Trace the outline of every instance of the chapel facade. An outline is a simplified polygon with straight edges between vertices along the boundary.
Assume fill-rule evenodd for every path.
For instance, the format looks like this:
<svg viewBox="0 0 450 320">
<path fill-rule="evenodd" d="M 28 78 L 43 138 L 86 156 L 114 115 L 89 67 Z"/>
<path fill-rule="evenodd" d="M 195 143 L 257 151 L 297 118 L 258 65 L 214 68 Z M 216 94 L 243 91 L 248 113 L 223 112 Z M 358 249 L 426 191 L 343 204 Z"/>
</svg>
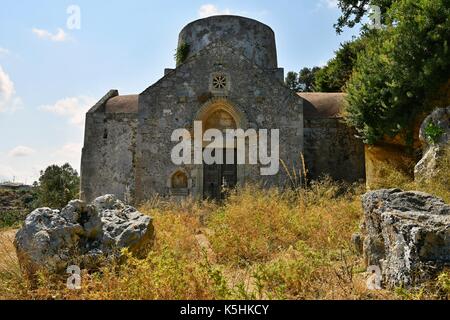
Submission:
<svg viewBox="0 0 450 320">
<path fill-rule="evenodd" d="M 308 172 L 308 179 L 315 179 L 324 174 L 339 180 L 355 181 L 365 178 L 364 157 L 364 146 L 355 136 L 354 132 L 343 123 L 340 115 L 344 99 L 344 94 L 310 93 L 297 94 L 284 86 L 284 70 L 278 66 L 275 34 L 271 28 L 255 20 L 236 16 L 215 16 L 191 22 L 179 34 L 179 48 L 183 48 L 183 57 L 178 61 L 175 69 L 165 69 L 163 77 L 138 95 L 120 96 L 117 90 L 111 90 L 87 113 L 81 167 L 81 191 L 83 199 L 90 201 L 101 195 L 112 194 L 131 203 L 141 203 L 156 195 L 181 198 L 187 197 L 220 199 L 224 185 L 229 188 L 253 182 L 266 186 L 285 186 L 291 182 L 287 171 L 303 172 L 305 166 Z M 172 137 L 175 130 L 184 129 L 194 137 L 194 123 L 201 123 L 203 130 L 214 129 L 224 132 L 228 129 L 239 129 L 259 135 L 262 130 L 279 130 L 279 157 L 283 164 L 276 175 L 261 175 L 261 169 L 268 164 L 238 164 L 234 161 L 223 164 L 192 163 L 175 165 L 171 156 L 175 144 Z M 228 153 L 236 154 L 236 144 L 226 143 L 223 148 L 213 152 L 223 152 L 225 160 Z M 252 138 L 248 136 L 245 143 L 248 151 Z M 209 148 L 206 143 L 201 146 L 202 150 Z"/>
</svg>

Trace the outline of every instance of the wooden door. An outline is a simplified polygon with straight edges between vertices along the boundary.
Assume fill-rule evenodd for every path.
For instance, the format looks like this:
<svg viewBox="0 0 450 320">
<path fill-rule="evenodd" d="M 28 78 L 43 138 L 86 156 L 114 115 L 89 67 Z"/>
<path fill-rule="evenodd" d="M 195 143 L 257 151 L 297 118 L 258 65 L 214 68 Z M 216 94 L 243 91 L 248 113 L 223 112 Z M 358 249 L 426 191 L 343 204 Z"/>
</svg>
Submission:
<svg viewBox="0 0 450 320">
<path fill-rule="evenodd" d="M 224 150 L 220 151 L 224 153 L 224 160 L 225 164 L 216 164 L 210 165 L 204 164 L 203 167 L 203 195 L 204 199 L 219 200 L 223 199 L 224 196 L 223 191 L 224 188 L 231 189 L 237 186 L 237 154 L 235 149 L 234 152 L 234 163 L 228 164 L 226 160 L 227 160 L 227 152 L 224 148 Z M 228 149 L 228 153 L 233 150 Z"/>
</svg>

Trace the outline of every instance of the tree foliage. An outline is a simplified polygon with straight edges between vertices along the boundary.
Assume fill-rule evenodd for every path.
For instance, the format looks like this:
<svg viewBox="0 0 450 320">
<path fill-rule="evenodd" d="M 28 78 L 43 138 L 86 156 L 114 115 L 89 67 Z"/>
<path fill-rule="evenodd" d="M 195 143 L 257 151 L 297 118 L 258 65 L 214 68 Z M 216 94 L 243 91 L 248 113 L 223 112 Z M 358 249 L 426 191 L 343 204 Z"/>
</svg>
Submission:
<svg viewBox="0 0 450 320">
<path fill-rule="evenodd" d="M 316 77 L 321 68 L 319 67 L 315 67 L 311 68 L 303 68 L 299 73 L 299 83 L 300 91 L 303 92 L 311 92 L 316 91 L 315 88 Z"/>
<path fill-rule="evenodd" d="M 79 192 L 80 179 L 76 170 L 74 170 L 69 164 L 65 164 L 62 166 L 53 165 L 48 167 L 45 171 L 41 171 L 39 181 L 34 183 L 37 190 L 37 198 L 38 196 L 36 207 L 62 208 L 71 200 L 78 198 Z"/>
<path fill-rule="evenodd" d="M 295 72 L 291 71 L 289 72 L 288 72 L 285 79 L 285 83 L 288 88 L 292 90 L 297 92 L 299 87 L 298 76 L 299 75 Z"/>
<path fill-rule="evenodd" d="M 336 56 L 327 63 L 327 65 L 317 72 L 314 86 L 316 91 L 321 92 L 341 92 L 345 90 L 345 87 L 352 74 L 353 69 L 357 59 L 358 53 L 364 50 L 367 35 L 364 33 L 361 37 L 353 41 L 346 42 L 341 45 L 340 49 L 336 52 Z"/>
<path fill-rule="evenodd" d="M 306 68 L 301 69 L 299 73 L 293 72 L 288 72 L 285 81 L 286 85 L 292 90 L 299 92 L 311 92 L 316 91 L 314 87 L 316 76 L 321 67 L 316 67 L 310 68 L 304 67 Z"/>
<path fill-rule="evenodd" d="M 383 18 L 388 10 L 396 0 L 338 0 L 338 7 L 342 10 L 342 15 L 338 19 L 337 23 L 334 25 L 336 32 L 340 34 L 343 30 L 345 26 L 351 28 L 358 24 L 362 23 L 364 17 L 368 14 L 370 10 L 370 6 L 377 6 L 380 8 L 382 16 L 380 22 L 384 22 Z"/>
<path fill-rule="evenodd" d="M 298 74 L 294 72 L 288 72 L 286 79 L 286 85 L 293 90 L 300 92 L 343 92 L 347 83 L 350 78 L 357 59 L 358 53 L 364 50 L 366 39 L 370 33 L 370 31 L 364 32 L 360 38 L 347 42 L 343 43 L 338 51 L 335 52 L 336 56 L 327 63 L 327 65 L 322 68 L 318 67 L 308 68 L 303 68 Z"/>
<path fill-rule="evenodd" d="M 435 97 L 440 87 L 450 79 L 450 55 L 449 51 L 450 29 L 450 0 L 399 0 L 394 2 L 391 8 L 387 11 L 385 19 L 387 25 L 382 30 L 378 30 L 368 39 L 365 49 L 358 57 L 354 71 L 347 87 L 348 96 L 347 119 L 350 124 L 356 127 L 364 141 L 371 144 L 381 139 L 385 135 L 394 136 L 399 133 L 411 133 L 414 122 L 420 114 L 433 107 L 429 105 L 429 101 Z"/>
</svg>

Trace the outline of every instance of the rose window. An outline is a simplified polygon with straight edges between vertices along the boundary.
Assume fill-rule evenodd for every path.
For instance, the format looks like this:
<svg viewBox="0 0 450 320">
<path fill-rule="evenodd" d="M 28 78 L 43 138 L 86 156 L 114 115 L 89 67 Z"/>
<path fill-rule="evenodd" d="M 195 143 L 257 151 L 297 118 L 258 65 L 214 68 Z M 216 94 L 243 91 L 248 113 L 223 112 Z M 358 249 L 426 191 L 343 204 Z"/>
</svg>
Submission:
<svg viewBox="0 0 450 320">
<path fill-rule="evenodd" d="M 227 80 L 225 76 L 223 75 L 218 75 L 213 78 L 213 85 L 214 89 L 226 89 L 227 85 Z"/>
</svg>

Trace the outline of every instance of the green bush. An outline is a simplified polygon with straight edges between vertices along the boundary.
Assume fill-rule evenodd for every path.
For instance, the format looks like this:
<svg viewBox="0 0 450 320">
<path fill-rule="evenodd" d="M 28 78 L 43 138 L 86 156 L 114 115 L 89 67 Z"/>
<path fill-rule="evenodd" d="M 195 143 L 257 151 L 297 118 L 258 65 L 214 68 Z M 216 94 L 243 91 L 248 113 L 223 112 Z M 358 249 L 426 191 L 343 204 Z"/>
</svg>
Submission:
<svg viewBox="0 0 450 320">
<path fill-rule="evenodd" d="M 425 134 L 426 138 L 434 144 L 436 144 L 445 132 L 444 129 L 443 129 L 432 122 L 431 121 L 425 129 Z"/>
<path fill-rule="evenodd" d="M 372 144 L 382 139 L 387 135 L 392 137 L 403 132 L 411 143 L 414 124 L 421 115 L 428 113 L 433 106 L 431 102 L 437 95 L 440 89 L 450 78 L 450 53 L 449 49 L 450 29 L 450 8 L 448 0 L 400 0 L 394 2 L 386 15 L 386 26 L 381 30 L 377 30 L 370 38 L 364 51 L 359 54 L 352 76 L 347 85 L 347 104 L 346 115 L 348 122 L 358 130 L 359 134 L 367 143 Z"/>
<path fill-rule="evenodd" d="M 35 187 L 37 191 L 37 200 L 34 204 L 34 207 L 49 207 L 55 209 L 60 209 L 67 205 L 69 201 L 79 198 L 80 179 L 77 172 L 68 163 L 60 167 L 56 165 L 49 166 L 45 171 L 42 171 L 39 179 L 39 183 L 35 183 Z"/>
<path fill-rule="evenodd" d="M 358 54 L 363 50 L 366 44 L 366 38 L 368 35 L 364 34 L 359 38 L 352 41 L 343 43 L 338 51 L 336 51 L 336 56 L 328 62 L 326 66 L 325 66 L 316 73 L 314 88 L 318 92 L 343 92 L 348 81 L 352 74 L 355 63 L 356 63 Z"/>
<path fill-rule="evenodd" d="M 8 211 L 0 212 L 0 229 L 4 228 L 17 227 L 24 221 L 27 215 L 27 211 L 21 210 L 12 210 Z"/>
<path fill-rule="evenodd" d="M 175 54 L 175 58 L 177 65 L 184 63 L 188 56 L 190 51 L 190 45 L 186 43 L 182 43 L 177 49 Z"/>
</svg>

